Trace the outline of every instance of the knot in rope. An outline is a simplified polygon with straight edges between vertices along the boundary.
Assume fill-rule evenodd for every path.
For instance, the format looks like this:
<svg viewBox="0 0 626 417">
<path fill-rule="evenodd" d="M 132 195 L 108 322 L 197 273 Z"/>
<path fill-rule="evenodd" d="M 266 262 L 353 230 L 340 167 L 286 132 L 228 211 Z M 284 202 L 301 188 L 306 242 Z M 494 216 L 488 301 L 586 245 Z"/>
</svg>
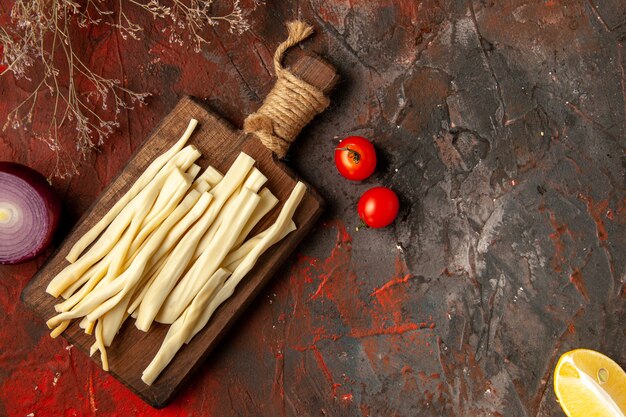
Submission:
<svg viewBox="0 0 626 417">
<path fill-rule="evenodd" d="M 282 65 L 285 52 L 290 48 L 310 36 L 313 32 L 313 27 L 301 21 L 294 21 L 287 24 L 289 35 L 287 39 L 279 45 L 274 55 L 274 67 L 277 78 L 275 85 L 265 99 L 261 107 L 254 113 L 248 116 L 244 122 L 244 132 L 256 134 L 263 144 L 280 158 L 285 156 L 291 144 L 302 129 L 306 125 L 317 115 L 328 107 L 330 101 L 320 89 L 299 78 Z"/>
</svg>

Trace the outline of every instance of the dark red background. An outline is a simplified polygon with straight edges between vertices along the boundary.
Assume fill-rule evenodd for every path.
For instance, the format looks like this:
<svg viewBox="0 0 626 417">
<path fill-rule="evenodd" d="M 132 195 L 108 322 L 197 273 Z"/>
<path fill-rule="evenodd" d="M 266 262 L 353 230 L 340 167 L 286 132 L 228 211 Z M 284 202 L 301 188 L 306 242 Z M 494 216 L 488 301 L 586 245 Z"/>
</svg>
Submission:
<svg viewBox="0 0 626 417">
<path fill-rule="evenodd" d="M 50 340 L 43 322 L 26 310 L 19 300 L 20 291 L 45 260 L 45 255 L 22 266 L 0 266 L 0 416 L 134 416 L 338 415 L 355 416 L 562 416 L 552 389 L 552 370 L 560 354 L 577 346 L 600 350 L 625 366 L 625 225 L 624 170 L 626 4 L 621 0 L 515 0 L 333 1 L 286 2 L 269 0 L 250 15 L 252 30 L 238 37 L 219 26 L 205 33 L 211 43 L 198 54 L 168 44 L 151 18 L 136 16 L 148 28 L 140 41 L 123 41 L 114 31 L 99 28 L 76 32 L 76 43 L 94 70 L 122 79 L 129 88 L 152 93 L 148 106 L 121 115 L 121 125 L 105 144 L 80 165 L 80 175 L 54 182 L 66 208 L 59 240 L 127 161 L 128 157 L 183 94 L 197 96 L 238 127 L 260 103 L 272 84 L 271 55 L 285 35 L 283 22 L 299 17 L 315 25 L 318 35 L 304 47 L 320 52 L 336 65 L 343 79 L 333 97 L 334 105 L 305 130 L 289 156 L 289 164 L 319 189 L 330 205 L 321 222 L 173 404 L 160 412 L 148 407 L 62 339 Z M 372 138 L 382 161 L 374 177 L 361 184 L 347 182 L 336 174 L 332 156 L 337 137 L 358 133 Z M 382 230 L 354 230 L 359 223 L 354 209 L 360 193 L 379 183 L 393 187 L 401 196 L 402 210 L 395 226 Z M 21 162 L 49 174 L 55 164 L 50 151 L 34 139 L 30 130 L 0 132 L 0 159 Z M 0 120 L 31 91 L 28 82 L 0 76 Z M 36 113 L 44 117 L 52 108 L 44 100 Z M 63 133 L 71 146 L 72 130 Z"/>
</svg>

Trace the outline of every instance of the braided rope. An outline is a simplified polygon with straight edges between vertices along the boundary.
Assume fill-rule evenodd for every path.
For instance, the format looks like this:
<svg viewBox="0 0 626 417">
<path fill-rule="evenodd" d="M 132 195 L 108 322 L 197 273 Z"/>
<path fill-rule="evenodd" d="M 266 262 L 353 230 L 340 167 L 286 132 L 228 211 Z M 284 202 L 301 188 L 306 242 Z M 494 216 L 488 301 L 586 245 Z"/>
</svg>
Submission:
<svg viewBox="0 0 626 417">
<path fill-rule="evenodd" d="M 282 65 L 285 52 L 290 48 L 310 36 L 313 32 L 313 28 L 300 20 L 287 23 L 289 34 L 288 39 L 279 45 L 274 55 L 274 65 L 277 81 L 259 109 L 244 120 L 244 132 L 249 133 L 255 133 L 265 146 L 281 158 L 285 156 L 291 144 L 302 129 L 306 125 L 318 114 L 327 108 L 330 102 L 320 89 L 300 79 Z"/>
</svg>

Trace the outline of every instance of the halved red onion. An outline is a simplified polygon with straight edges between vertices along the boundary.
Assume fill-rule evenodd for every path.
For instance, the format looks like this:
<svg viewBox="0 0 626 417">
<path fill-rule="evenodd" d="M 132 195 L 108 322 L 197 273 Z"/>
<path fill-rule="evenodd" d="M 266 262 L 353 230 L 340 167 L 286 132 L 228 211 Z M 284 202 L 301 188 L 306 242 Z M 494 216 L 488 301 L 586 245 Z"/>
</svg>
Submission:
<svg viewBox="0 0 626 417">
<path fill-rule="evenodd" d="M 20 164 L 0 161 L 0 264 L 13 264 L 26 261 L 41 253 L 50 243 L 59 220 L 61 208 L 59 200 L 45 178 L 35 170 Z"/>
</svg>

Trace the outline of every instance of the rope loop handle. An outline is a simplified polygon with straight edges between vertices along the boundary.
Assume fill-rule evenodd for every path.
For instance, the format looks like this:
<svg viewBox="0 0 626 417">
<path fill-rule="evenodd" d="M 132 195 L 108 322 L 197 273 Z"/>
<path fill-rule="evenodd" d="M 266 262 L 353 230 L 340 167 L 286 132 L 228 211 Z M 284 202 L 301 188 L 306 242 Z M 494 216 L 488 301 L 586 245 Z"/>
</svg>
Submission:
<svg viewBox="0 0 626 417">
<path fill-rule="evenodd" d="M 325 110 L 329 106 L 330 102 L 323 91 L 299 78 L 282 65 L 285 52 L 313 34 L 313 27 L 301 21 L 292 21 L 287 24 L 289 37 L 279 45 L 274 54 L 274 68 L 277 79 L 275 84 L 258 110 L 246 118 L 244 122 L 244 132 L 256 134 L 263 144 L 280 158 L 284 158 L 291 144 L 302 129 L 306 125 L 318 114 Z"/>
</svg>

